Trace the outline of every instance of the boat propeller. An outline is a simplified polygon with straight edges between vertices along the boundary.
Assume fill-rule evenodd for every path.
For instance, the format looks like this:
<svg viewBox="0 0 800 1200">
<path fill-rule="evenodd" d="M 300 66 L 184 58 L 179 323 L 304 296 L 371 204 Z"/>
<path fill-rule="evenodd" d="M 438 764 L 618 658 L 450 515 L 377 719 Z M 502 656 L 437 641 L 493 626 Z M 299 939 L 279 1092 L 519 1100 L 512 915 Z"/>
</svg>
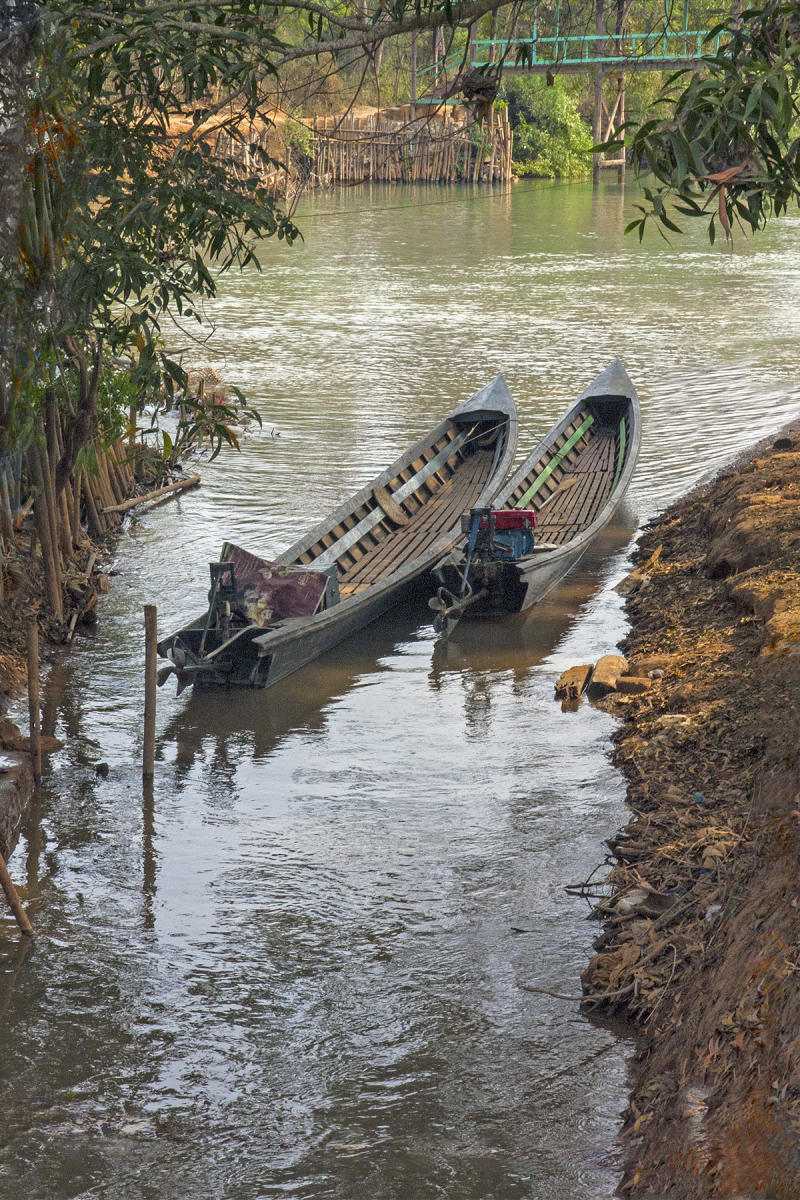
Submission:
<svg viewBox="0 0 800 1200">
<path fill-rule="evenodd" d="M 433 621 L 435 632 L 446 637 L 450 635 L 457 624 L 465 609 L 485 597 L 489 593 L 486 587 L 474 594 L 468 581 L 465 581 L 465 593 L 457 599 L 445 586 L 439 587 L 435 596 L 431 597 L 427 603 L 437 614 Z"/>
<path fill-rule="evenodd" d="M 178 684 L 177 692 L 178 696 L 187 684 L 183 674 L 186 663 L 186 651 L 178 645 L 173 645 L 168 652 L 169 662 L 158 670 L 157 677 L 157 685 L 161 688 L 173 673 L 177 676 Z"/>
</svg>

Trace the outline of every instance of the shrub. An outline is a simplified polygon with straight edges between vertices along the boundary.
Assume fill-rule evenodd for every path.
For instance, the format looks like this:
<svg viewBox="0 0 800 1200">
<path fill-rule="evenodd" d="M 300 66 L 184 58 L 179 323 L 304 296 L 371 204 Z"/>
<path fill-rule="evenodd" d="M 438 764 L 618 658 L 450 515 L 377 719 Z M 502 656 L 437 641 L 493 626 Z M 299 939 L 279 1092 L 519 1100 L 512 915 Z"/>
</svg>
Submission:
<svg viewBox="0 0 800 1200">
<path fill-rule="evenodd" d="M 575 101 L 558 77 L 550 86 L 542 76 L 519 75 L 506 81 L 505 90 L 511 124 L 514 131 L 514 172 L 519 175 L 554 177 L 573 177 L 583 175 L 591 169 L 592 132 L 579 115 Z"/>
</svg>

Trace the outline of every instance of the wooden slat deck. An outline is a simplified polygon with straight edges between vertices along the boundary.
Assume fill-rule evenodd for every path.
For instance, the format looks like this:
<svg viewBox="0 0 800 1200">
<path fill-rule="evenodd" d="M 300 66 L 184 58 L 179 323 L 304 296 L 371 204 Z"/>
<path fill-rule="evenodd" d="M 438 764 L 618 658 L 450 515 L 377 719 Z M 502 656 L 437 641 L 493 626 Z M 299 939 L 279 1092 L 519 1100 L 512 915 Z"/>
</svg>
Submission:
<svg viewBox="0 0 800 1200">
<path fill-rule="evenodd" d="M 343 517 L 337 525 L 327 530 L 318 541 L 298 557 L 298 563 L 310 565 L 362 521 L 369 518 L 374 512 L 373 502 L 364 503 Z M 376 524 L 350 547 L 342 550 L 337 559 L 340 573 L 350 568 L 380 541 L 394 533 L 395 523 L 387 516 Z M 432 443 L 419 457 L 401 471 L 389 485 L 391 490 L 407 485 L 415 474 L 423 469 L 452 444 L 459 432 L 452 426 L 436 443 Z M 402 503 L 403 511 L 412 516 L 423 504 L 425 499 L 453 474 L 455 467 L 448 461 L 424 480 Z M 462 461 L 459 455 L 456 462 Z"/>
<path fill-rule="evenodd" d="M 582 425 L 589 414 L 587 409 L 583 409 L 552 445 L 549 451 L 528 473 L 505 502 L 505 507 L 511 508 L 520 506 L 523 498 L 532 485 L 543 472 L 548 471 L 547 476 L 540 483 L 535 494 L 529 501 L 525 501 L 526 506 L 539 508 L 548 497 L 555 494 L 561 481 L 590 442 L 592 432 L 586 432 L 569 450 L 562 454 L 563 448 Z"/>
<path fill-rule="evenodd" d="M 613 433 L 596 432 L 569 467 L 559 483 L 570 480 L 570 486 L 560 488 L 544 509 L 537 532 L 537 540 L 561 544 L 571 540 L 590 524 L 607 500 L 613 484 L 616 440 Z"/>
<path fill-rule="evenodd" d="M 340 595 L 350 595 L 367 587 L 392 573 L 422 553 L 426 545 L 457 524 L 459 516 L 471 507 L 480 494 L 490 474 L 494 455 L 494 450 L 477 450 L 460 465 L 453 476 L 440 486 L 427 502 L 411 518 L 408 524 L 396 530 L 393 534 L 374 546 L 343 572 L 340 578 Z"/>
</svg>

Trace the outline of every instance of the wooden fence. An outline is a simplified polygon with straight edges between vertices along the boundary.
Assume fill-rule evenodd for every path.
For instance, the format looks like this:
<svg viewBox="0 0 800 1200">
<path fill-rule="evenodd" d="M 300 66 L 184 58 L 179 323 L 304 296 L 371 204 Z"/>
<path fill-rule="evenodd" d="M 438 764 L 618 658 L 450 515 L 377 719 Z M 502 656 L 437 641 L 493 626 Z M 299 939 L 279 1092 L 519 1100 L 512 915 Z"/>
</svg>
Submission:
<svg viewBox="0 0 800 1200">
<path fill-rule="evenodd" d="M 513 138 L 506 111 L 493 115 L 483 126 L 428 119 L 386 120 L 374 115 L 364 118 L 315 118 L 313 125 L 313 172 L 321 186 L 350 185 L 369 181 L 388 183 L 510 182 Z"/>
<path fill-rule="evenodd" d="M 305 188 L 350 186 L 366 182 L 442 184 L 456 182 L 511 182 L 513 135 L 506 111 L 501 111 L 479 125 L 424 115 L 389 119 L 378 114 L 365 117 L 318 117 L 311 122 L 307 147 L 302 149 L 289 145 L 277 149 L 275 143 L 276 130 L 264 128 L 252 132 L 250 142 L 234 141 L 223 132 L 216 135 L 215 154 L 232 159 L 240 166 L 242 176 L 257 175 L 271 195 L 285 196 Z M 270 152 L 282 165 L 264 166 L 252 149 L 257 145 Z"/>
</svg>

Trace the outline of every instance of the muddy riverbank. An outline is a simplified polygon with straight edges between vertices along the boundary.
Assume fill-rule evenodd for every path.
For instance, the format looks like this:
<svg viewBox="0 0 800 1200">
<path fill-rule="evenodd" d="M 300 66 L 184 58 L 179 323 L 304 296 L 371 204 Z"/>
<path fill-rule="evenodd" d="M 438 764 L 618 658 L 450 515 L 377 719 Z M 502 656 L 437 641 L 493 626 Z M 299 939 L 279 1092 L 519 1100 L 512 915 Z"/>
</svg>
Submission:
<svg viewBox="0 0 800 1200">
<path fill-rule="evenodd" d="M 669 507 L 641 537 L 626 607 L 632 627 L 622 647 L 636 675 L 652 675 L 652 686 L 641 696 L 611 696 L 601 703 L 623 719 L 614 737 L 614 761 L 627 777 L 631 822 L 611 840 L 613 895 L 597 905 L 603 928 L 583 980 L 586 1008 L 631 1016 L 643 1036 L 623 1136 L 627 1164 L 620 1193 L 636 1197 L 799 1196 L 800 1192 L 800 884 L 797 871 L 800 830 L 798 690 L 800 669 L 800 422 L 721 473 L 713 483 Z"/>
<path fill-rule="evenodd" d="M 120 532 L 124 511 L 151 498 L 158 502 L 172 498 L 175 491 L 199 483 L 197 475 L 176 481 L 162 488 L 166 495 L 151 491 L 156 479 L 142 468 L 135 474 L 131 472 L 119 511 L 108 513 L 105 537 L 80 526 L 69 557 L 60 557 L 62 613 L 57 618 L 50 604 L 41 546 L 35 524 L 35 514 L 21 513 L 12 540 L 4 547 L 0 607 L 0 854 L 7 860 L 15 846 L 33 790 L 34 780 L 30 759 L 30 739 L 20 726 L 3 715 L 11 703 L 25 693 L 27 681 L 28 627 L 36 622 L 40 664 L 52 661 L 58 647 L 71 643 L 76 630 L 95 625 L 98 599 L 109 591 L 110 583 L 106 570 Z M 39 741 L 44 756 L 64 748 L 61 740 L 45 735 Z"/>
</svg>

